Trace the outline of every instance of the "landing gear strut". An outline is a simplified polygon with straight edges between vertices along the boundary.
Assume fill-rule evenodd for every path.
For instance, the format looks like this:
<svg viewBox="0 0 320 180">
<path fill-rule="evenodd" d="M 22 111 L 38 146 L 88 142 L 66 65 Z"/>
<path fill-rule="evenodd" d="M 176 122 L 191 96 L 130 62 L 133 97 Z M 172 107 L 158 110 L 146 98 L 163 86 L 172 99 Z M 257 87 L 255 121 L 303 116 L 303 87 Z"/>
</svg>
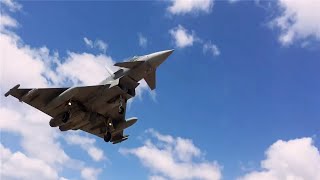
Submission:
<svg viewBox="0 0 320 180">
<path fill-rule="evenodd" d="M 70 110 L 72 103 L 71 99 L 67 101 L 64 107 L 66 111 L 67 112 L 63 113 L 62 120 L 63 123 L 67 123 L 70 118 L 70 114 L 71 116 L 70 111 Z"/>
<path fill-rule="evenodd" d="M 122 96 L 120 94 L 120 100 L 119 98 L 120 105 L 118 110 L 119 114 L 123 114 L 124 113 L 123 100 Z"/>
<path fill-rule="evenodd" d="M 112 136 L 111 132 L 115 130 L 114 129 L 112 121 L 110 118 L 106 118 L 104 122 L 105 126 L 100 129 L 100 132 L 103 133 L 104 133 L 104 137 L 103 137 L 105 142 L 109 142 L 112 138 Z"/>
</svg>

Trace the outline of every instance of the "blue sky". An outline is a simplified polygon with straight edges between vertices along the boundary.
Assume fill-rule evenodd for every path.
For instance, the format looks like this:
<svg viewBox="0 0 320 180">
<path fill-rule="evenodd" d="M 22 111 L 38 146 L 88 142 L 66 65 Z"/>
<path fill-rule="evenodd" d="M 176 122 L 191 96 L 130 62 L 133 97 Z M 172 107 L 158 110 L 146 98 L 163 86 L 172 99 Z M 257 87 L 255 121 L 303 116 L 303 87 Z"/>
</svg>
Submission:
<svg viewBox="0 0 320 180">
<path fill-rule="evenodd" d="M 62 133 L 48 125 L 49 117 L 11 98 L 1 98 L 1 138 L 2 166 L 7 172 L 0 174 L 6 179 L 28 179 L 38 177 L 45 179 L 198 179 L 284 179 L 288 178 L 319 179 L 320 157 L 319 151 L 320 83 L 319 79 L 320 53 L 319 49 L 320 27 L 319 1 L 223 1 L 201 0 L 196 1 L 114 2 L 15 2 L 6 0 L 1 2 L 1 94 L 19 82 L 24 87 L 45 87 L 77 85 L 88 85 L 100 82 L 107 74 L 106 67 L 135 55 L 141 55 L 167 49 L 176 50 L 157 71 L 157 89 L 152 93 L 143 81 L 138 91 L 140 95 L 132 101 L 126 117 L 139 117 L 139 122 L 125 132 L 130 135 L 129 140 L 117 145 L 107 144 L 95 136 L 77 132 Z M 21 174 L 10 173 L 16 169 L 21 169 Z M 26 163 L 15 164 L 15 159 Z M 46 171 L 41 171 L 38 167 L 46 167 Z M 30 171 L 28 164 L 35 164 Z M 62 157 L 58 161 L 51 157 Z"/>
</svg>

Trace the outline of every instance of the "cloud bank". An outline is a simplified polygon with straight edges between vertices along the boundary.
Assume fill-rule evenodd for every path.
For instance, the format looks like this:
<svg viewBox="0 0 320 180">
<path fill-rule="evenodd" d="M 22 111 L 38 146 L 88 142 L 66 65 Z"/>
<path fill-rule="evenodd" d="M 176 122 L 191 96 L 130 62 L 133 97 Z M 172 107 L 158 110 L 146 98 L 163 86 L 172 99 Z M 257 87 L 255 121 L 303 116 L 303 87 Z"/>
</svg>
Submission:
<svg viewBox="0 0 320 180">
<path fill-rule="evenodd" d="M 171 4 L 167 9 L 167 10 L 170 14 L 177 15 L 183 15 L 191 13 L 191 14 L 206 13 L 210 13 L 212 8 L 214 4 L 214 1 L 212 0 L 171 0 Z"/>
<path fill-rule="evenodd" d="M 239 178 L 239 180 L 257 180 L 255 179 L 264 180 L 320 180 L 320 155 L 319 150 L 315 147 L 311 138 L 301 138 L 285 141 L 279 140 L 269 147 L 265 153 L 266 159 L 261 162 L 261 166 L 262 170 L 258 171 L 253 171 Z"/>
<path fill-rule="evenodd" d="M 148 40 L 143 34 L 139 33 L 138 34 L 138 38 L 139 46 L 143 48 L 145 48 L 147 46 L 148 42 Z"/>
<path fill-rule="evenodd" d="M 136 156 L 142 163 L 146 167 L 150 170 L 151 174 L 150 179 L 183 179 L 216 180 L 221 179 L 221 166 L 215 161 L 210 162 L 204 159 L 204 155 L 199 148 L 195 146 L 191 140 L 178 137 L 176 138 L 169 135 L 165 135 L 161 134 L 153 129 L 149 129 L 146 133 L 152 137 L 147 139 L 144 144 L 140 147 L 129 149 L 120 149 L 121 154 L 128 154 Z"/>
<path fill-rule="evenodd" d="M 173 39 L 175 43 L 175 46 L 179 48 L 183 48 L 185 47 L 192 46 L 196 38 L 194 34 L 195 33 L 190 32 L 182 26 L 180 25 L 178 25 L 178 26 L 170 30 L 169 32 Z"/>
<path fill-rule="evenodd" d="M 170 34 L 176 47 L 180 49 L 193 46 L 196 43 L 202 44 L 203 54 L 207 54 L 208 53 L 212 55 L 213 56 L 219 56 L 220 54 L 220 50 L 216 44 L 214 44 L 210 41 L 206 41 L 197 36 L 196 35 L 194 31 L 192 31 L 188 30 L 181 25 L 178 25 L 178 26 L 169 30 L 169 34 Z"/>
<path fill-rule="evenodd" d="M 92 48 L 96 48 L 104 53 L 106 53 L 107 47 L 108 49 L 108 44 L 102 40 L 98 39 L 97 39 L 94 41 L 91 40 L 86 37 L 83 38 L 83 39 L 87 47 Z"/>
<path fill-rule="evenodd" d="M 218 47 L 217 46 L 217 45 L 210 43 L 212 42 L 206 42 L 208 43 L 204 43 L 203 46 L 203 53 L 206 54 L 204 53 L 209 53 L 214 56 L 218 56 L 220 55 L 220 51 Z"/>
<path fill-rule="evenodd" d="M 271 27 L 277 27 L 280 31 L 279 41 L 282 45 L 286 46 L 290 45 L 296 41 L 307 41 L 312 38 L 318 41 L 320 40 L 320 4 L 318 0 L 303 0 L 305 1 L 297 0 L 279 0 L 277 3 L 277 8 L 280 9 L 280 14 L 276 18 L 271 21 Z"/>
</svg>

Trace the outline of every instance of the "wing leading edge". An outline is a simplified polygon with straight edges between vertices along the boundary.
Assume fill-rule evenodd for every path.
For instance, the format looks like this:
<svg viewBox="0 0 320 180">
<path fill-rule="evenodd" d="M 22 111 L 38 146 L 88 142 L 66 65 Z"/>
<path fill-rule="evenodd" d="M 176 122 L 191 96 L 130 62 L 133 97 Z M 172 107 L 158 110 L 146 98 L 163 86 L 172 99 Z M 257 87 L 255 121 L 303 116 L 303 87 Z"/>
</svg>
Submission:
<svg viewBox="0 0 320 180">
<path fill-rule="evenodd" d="M 71 89 L 67 87 L 65 88 L 45 88 L 23 89 L 19 89 L 20 85 L 16 85 L 16 86 L 8 91 L 5 95 L 6 96 L 10 95 L 17 98 L 20 102 L 23 102 L 49 115 L 52 117 L 54 117 L 60 114 L 64 111 L 63 105 L 71 99 L 74 100 L 79 101 L 81 102 L 86 100 L 91 93 L 93 93 L 103 86 L 101 85 L 95 86 L 91 86 L 75 87 L 77 88 L 77 92 L 76 94 L 72 94 L 66 99 L 62 97 L 60 103 L 58 103 L 56 107 L 52 108 L 48 108 L 48 104 L 65 92 L 69 89 Z"/>
</svg>

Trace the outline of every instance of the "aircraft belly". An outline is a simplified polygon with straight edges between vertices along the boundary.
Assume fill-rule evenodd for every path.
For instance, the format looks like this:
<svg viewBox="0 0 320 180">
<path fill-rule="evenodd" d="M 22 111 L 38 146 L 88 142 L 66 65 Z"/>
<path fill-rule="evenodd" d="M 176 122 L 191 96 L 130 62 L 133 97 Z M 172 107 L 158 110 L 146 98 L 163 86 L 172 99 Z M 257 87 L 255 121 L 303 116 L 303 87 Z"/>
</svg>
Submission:
<svg viewBox="0 0 320 180">
<path fill-rule="evenodd" d="M 79 121 L 81 122 L 74 123 L 74 126 L 73 124 L 72 129 L 74 129 L 75 130 L 80 128 L 90 123 L 88 122 L 90 121 L 83 119 L 85 120 Z"/>
<path fill-rule="evenodd" d="M 76 112 L 72 113 L 70 118 L 67 123 L 60 126 L 60 130 L 64 131 L 72 129 L 76 129 L 84 125 L 87 124 L 88 120 L 90 116 L 90 113 L 86 113 L 81 111 L 74 111 Z M 79 126 L 80 124 L 81 126 Z"/>
<path fill-rule="evenodd" d="M 90 123 L 88 124 L 84 125 L 86 126 L 81 127 L 81 130 L 83 130 L 90 133 L 94 134 L 102 138 L 103 138 L 104 133 L 101 132 L 101 128 L 97 127 L 97 128 L 92 129 L 92 125 Z"/>
<path fill-rule="evenodd" d="M 53 109 L 49 110 L 50 113 L 52 117 L 55 117 L 61 113 L 61 112 L 65 112 L 66 111 L 65 106 L 64 104 L 61 105 Z"/>
<path fill-rule="evenodd" d="M 124 99 L 129 99 L 132 97 L 129 95 L 119 87 L 117 86 L 115 86 L 105 90 L 100 94 L 88 100 L 85 104 L 85 105 L 90 111 L 105 115 L 109 115 L 113 108 L 118 108 L 120 103 L 119 100 L 120 95 L 122 95 Z"/>
</svg>

